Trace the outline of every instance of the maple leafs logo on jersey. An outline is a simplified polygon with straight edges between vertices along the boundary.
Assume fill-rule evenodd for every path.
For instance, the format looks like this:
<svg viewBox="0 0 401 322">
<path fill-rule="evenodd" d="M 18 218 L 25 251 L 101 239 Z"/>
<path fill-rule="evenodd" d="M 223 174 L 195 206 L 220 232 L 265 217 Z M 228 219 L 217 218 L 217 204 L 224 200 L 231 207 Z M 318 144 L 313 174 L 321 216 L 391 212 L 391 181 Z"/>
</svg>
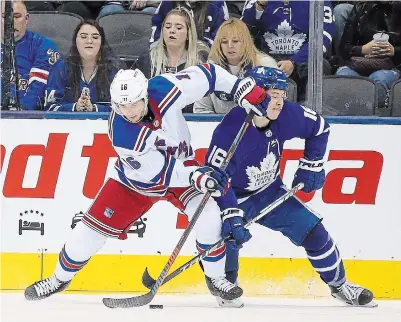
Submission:
<svg viewBox="0 0 401 322">
<path fill-rule="evenodd" d="M 260 163 L 260 167 L 252 166 L 247 167 L 246 172 L 249 180 L 248 187 L 245 189 L 249 191 L 254 191 L 259 189 L 264 186 L 269 185 L 275 180 L 277 171 L 279 165 L 279 161 L 276 157 L 274 153 L 269 153 Z"/>
<path fill-rule="evenodd" d="M 285 20 L 276 28 L 276 34 L 268 32 L 264 33 L 264 38 L 270 50 L 269 54 L 293 54 L 299 51 L 299 50 L 304 43 L 306 39 L 306 34 L 302 33 L 295 33 L 290 24 Z"/>
</svg>

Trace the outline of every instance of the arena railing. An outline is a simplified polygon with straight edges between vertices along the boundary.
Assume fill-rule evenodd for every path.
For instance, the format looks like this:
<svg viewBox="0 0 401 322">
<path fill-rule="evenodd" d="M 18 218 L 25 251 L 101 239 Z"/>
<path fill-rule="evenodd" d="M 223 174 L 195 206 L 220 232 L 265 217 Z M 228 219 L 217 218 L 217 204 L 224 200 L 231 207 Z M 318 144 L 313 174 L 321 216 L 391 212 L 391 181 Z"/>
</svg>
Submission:
<svg viewBox="0 0 401 322">
<path fill-rule="evenodd" d="M 103 113 L 99 112 L 95 113 L 87 112 L 56 112 L 34 111 L 2 111 L 1 118 L 6 119 L 47 119 L 82 120 L 107 120 L 109 117 L 109 113 Z M 366 124 L 389 125 L 401 125 L 401 117 L 353 116 L 323 116 L 330 124 Z M 187 121 L 198 122 L 220 122 L 225 115 L 219 114 L 184 114 Z"/>
</svg>

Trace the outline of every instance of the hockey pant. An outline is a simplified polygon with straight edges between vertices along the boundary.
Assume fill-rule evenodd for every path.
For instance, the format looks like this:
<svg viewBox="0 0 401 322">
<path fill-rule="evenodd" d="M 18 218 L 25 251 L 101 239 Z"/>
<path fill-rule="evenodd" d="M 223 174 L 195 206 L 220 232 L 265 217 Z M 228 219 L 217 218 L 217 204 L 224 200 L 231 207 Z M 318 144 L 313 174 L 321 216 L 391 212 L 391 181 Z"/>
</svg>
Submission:
<svg viewBox="0 0 401 322">
<path fill-rule="evenodd" d="M 56 267 L 55 274 L 60 281 L 70 281 L 77 272 L 81 270 L 90 259 L 104 244 L 107 238 L 127 239 L 127 233 L 134 222 L 144 214 L 157 202 L 161 200 L 167 200 L 187 214 L 190 221 L 203 196 L 198 193 L 193 187 L 169 189 L 167 194 L 162 197 L 150 197 L 139 194 L 113 179 L 108 179 L 98 194 L 82 221 L 78 223 L 71 233 L 60 254 Z M 220 209 L 214 200 L 210 197 L 195 226 L 197 250 L 202 251 L 221 239 L 221 228 Z M 219 277 L 224 276 L 226 245 L 224 245 L 202 260 L 205 270 L 205 274 L 210 277 Z"/>
<path fill-rule="evenodd" d="M 273 230 L 281 232 L 285 236 L 295 245 L 304 247 L 306 251 L 309 261 L 325 283 L 332 285 L 341 285 L 345 280 L 345 275 L 343 263 L 338 250 L 334 242 L 322 224 L 320 216 L 306 206 L 294 196 L 290 198 L 271 212 L 258 221 L 257 223 Z M 275 194 L 262 192 L 251 197 L 238 206 L 244 210 L 246 219 L 248 221 L 260 213 L 262 209 L 281 196 L 286 193 L 286 190 L 280 187 Z M 228 241 L 226 253 L 226 278 L 234 284 L 238 276 L 239 266 L 239 248 L 232 243 Z"/>
</svg>

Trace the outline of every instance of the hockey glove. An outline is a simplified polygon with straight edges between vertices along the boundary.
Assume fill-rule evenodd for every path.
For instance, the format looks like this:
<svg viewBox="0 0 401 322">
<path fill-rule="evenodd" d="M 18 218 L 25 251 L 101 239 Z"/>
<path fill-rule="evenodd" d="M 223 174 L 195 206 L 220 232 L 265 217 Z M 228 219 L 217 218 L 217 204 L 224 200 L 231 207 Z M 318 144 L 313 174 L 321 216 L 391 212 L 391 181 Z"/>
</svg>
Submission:
<svg viewBox="0 0 401 322">
<path fill-rule="evenodd" d="M 299 162 L 299 166 L 295 174 L 293 182 L 292 187 L 296 186 L 299 183 L 304 183 L 304 187 L 302 191 L 309 193 L 322 188 L 324 184 L 325 180 L 325 171 L 323 168 L 323 164 L 324 164 L 323 160 L 312 161 L 306 160 L 308 159 L 301 158 Z"/>
<path fill-rule="evenodd" d="M 243 210 L 236 208 L 228 208 L 223 211 L 221 215 L 222 221 L 223 221 L 222 226 L 222 237 L 225 238 L 231 235 L 234 241 L 236 246 L 239 246 L 248 241 L 252 236 L 248 229 L 244 227 L 243 217 L 244 213 Z"/>
<path fill-rule="evenodd" d="M 205 167 L 200 167 L 196 170 L 192 172 L 189 178 L 191 185 L 195 187 L 196 190 L 202 193 L 210 192 L 212 197 L 219 197 L 225 194 L 228 188 L 229 184 L 229 178 L 225 171 L 220 169 L 214 169 L 210 167 L 204 166 Z"/>
<path fill-rule="evenodd" d="M 266 93 L 265 90 L 258 86 L 253 78 L 247 77 L 239 82 L 238 87 L 234 96 L 234 100 L 237 104 L 245 109 L 248 113 L 252 110 L 259 116 L 265 116 L 267 113 L 267 109 L 270 99 Z"/>
</svg>

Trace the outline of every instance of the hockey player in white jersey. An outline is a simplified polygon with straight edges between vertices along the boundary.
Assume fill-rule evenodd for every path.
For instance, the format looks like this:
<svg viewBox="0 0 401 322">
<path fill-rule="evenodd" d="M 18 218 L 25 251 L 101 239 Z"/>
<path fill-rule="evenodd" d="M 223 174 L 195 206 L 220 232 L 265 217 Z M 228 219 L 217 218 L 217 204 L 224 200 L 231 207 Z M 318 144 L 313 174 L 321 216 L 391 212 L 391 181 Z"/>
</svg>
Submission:
<svg viewBox="0 0 401 322">
<path fill-rule="evenodd" d="M 29 300 L 39 300 L 66 289 L 75 275 L 103 245 L 108 237 L 122 239 L 126 239 L 130 226 L 157 202 L 165 199 L 186 213 L 190 220 L 202 198 L 201 194 L 210 191 L 214 197 L 222 196 L 228 188 L 228 176 L 221 170 L 199 165 L 195 160 L 190 141 L 190 133 L 181 109 L 216 90 L 237 95 L 239 104 L 258 104 L 265 100 L 264 90 L 258 87 L 249 88 L 249 83 L 240 82 L 237 78 L 218 66 L 207 64 L 189 67 L 178 74 L 167 74 L 155 77 L 148 81 L 139 70 L 122 70 L 117 73 L 111 85 L 112 110 L 109 120 L 109 137 L 118 156 L 116 167 L 119 180 L 108 178 L 80 223 L 75 227 L 59 255 L 54 274 L 50 277 L 34 283 L 25 290 L 25 297 Z M 226 246 L 224 245 L 202 260 L 207 285 L 212 294 L 221 299 L 232 300 L 242 296 L 242 289 L 225 278 L 225 258 Z M 202 251 L 221 239 L 221 211 L 214 199 L 209 199 L 195 227 L 197 249 Z M 251 236 L 248 230 L 243 227 L 236 227 L 236 239 L 239 244 L 247 241 Z"/>
</svg>

